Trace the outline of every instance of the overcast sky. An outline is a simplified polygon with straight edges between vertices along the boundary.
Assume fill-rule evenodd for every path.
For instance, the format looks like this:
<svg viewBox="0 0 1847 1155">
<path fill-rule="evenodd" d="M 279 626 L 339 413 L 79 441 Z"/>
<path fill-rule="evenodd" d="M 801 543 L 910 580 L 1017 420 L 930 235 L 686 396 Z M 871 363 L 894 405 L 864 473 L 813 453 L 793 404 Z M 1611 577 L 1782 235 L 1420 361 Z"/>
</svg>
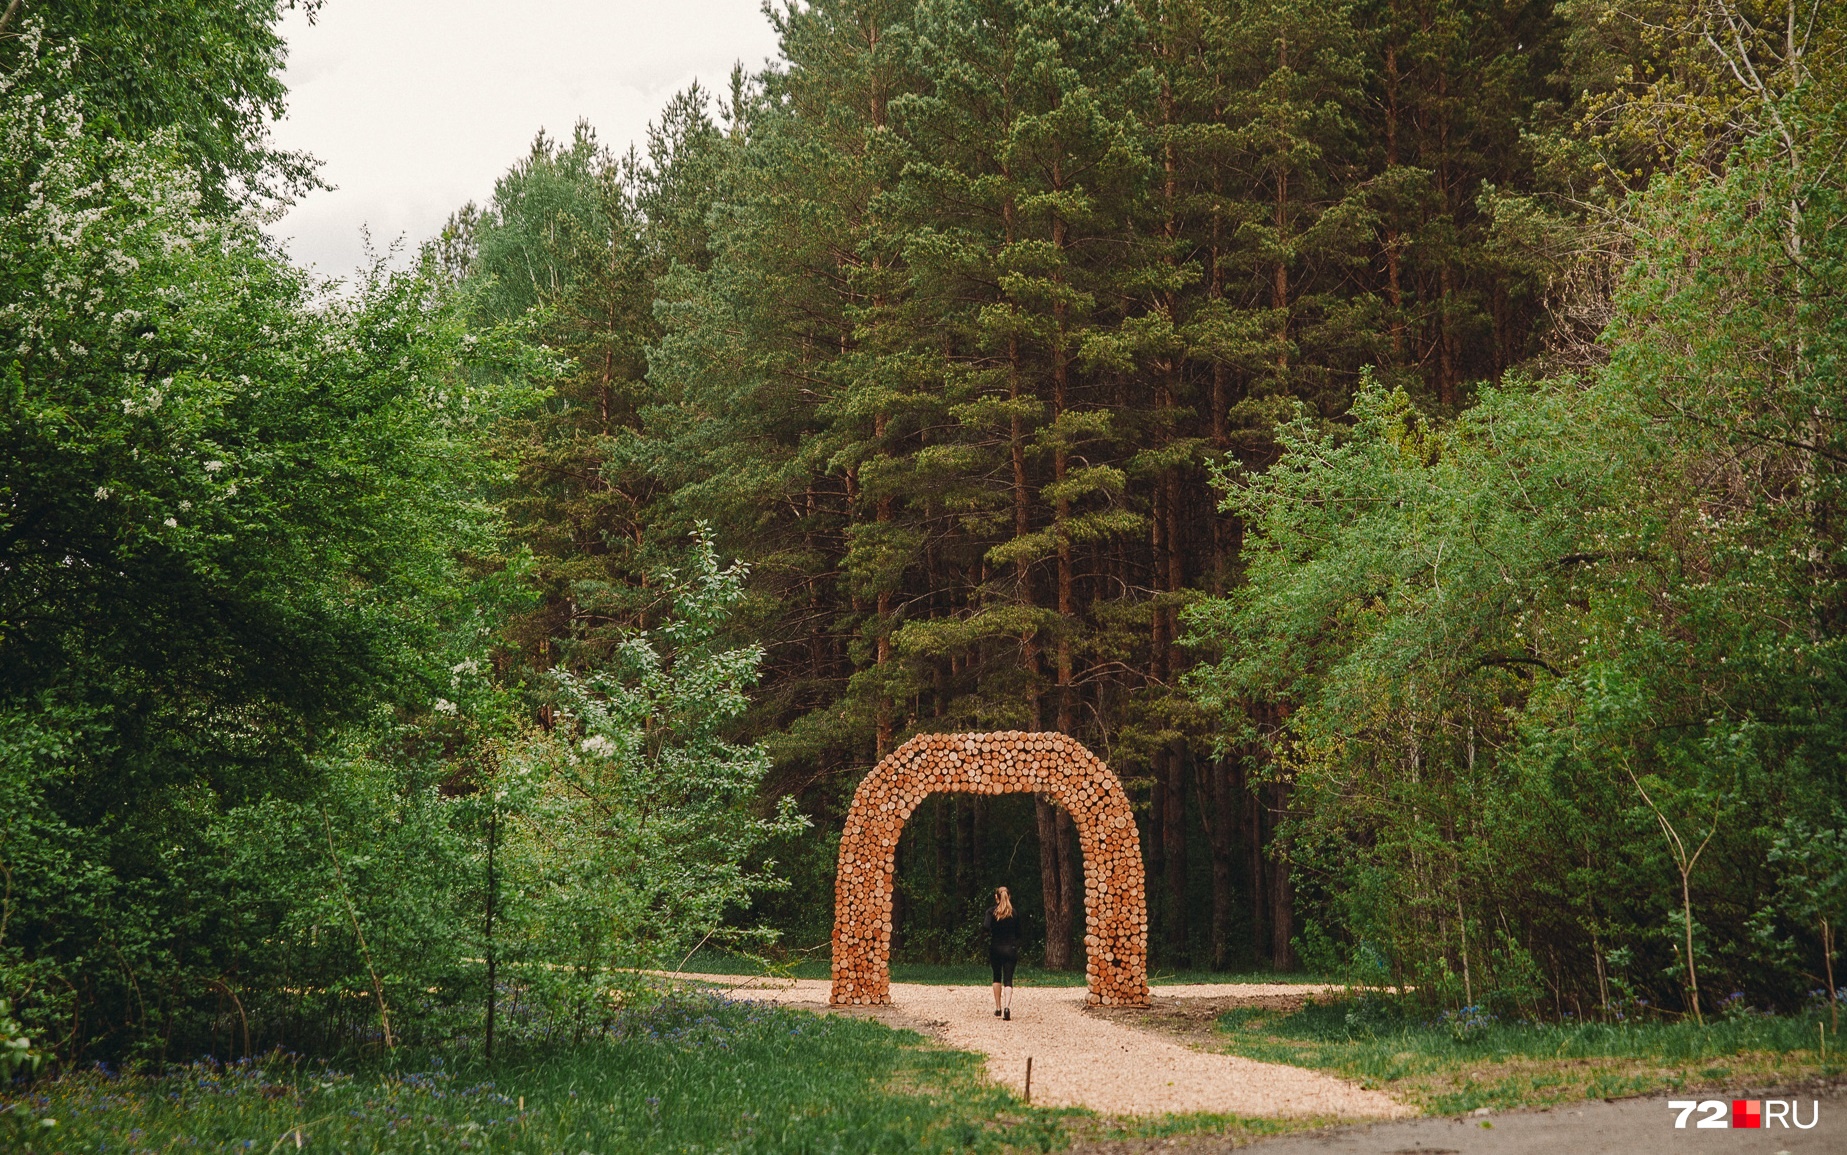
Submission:
<svg viewBox="0 0 1847 1155">
<path fill-rule="evenodd" d="M 330 275 L 345 275 L 362 261 L 361 227 L 369 226 L 378 248 L 401 236 L 413 246 L 436 232 L 451 211 L 469 200 L 485 200 L 498 176 L 525 151 L 538 128 L 563 136 L 583 117 L 616 149 L 644 141 L 645 128 L 672 95 L 696 79 L 723 94 L 734 61 L 754 71 L 775 51 L 774 35 L 755 0 L 330 0 L 311 26 L 298 12 L 287 17 L 289 116 L 274 129 L 278 145 L 308 151 L 323 162 L 323 178 L 338 188 L 309 195 L 271 228 L 296 259 Z"/>
</svg>

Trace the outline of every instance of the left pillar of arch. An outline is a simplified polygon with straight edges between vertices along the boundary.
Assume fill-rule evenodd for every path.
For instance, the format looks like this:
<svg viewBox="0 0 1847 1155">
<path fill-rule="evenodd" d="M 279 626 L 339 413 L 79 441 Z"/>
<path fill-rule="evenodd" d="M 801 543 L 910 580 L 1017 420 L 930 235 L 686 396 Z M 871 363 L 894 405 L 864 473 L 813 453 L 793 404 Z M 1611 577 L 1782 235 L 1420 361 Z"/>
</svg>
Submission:
<svg viewBox="0 0 1847 1155">
<path fill-rule="evenodd" d="M 896 791 L 877 807 L 862 813 L 857 800 L 842 832 L 842 852 L 837 866 L 835 904 L 836 916 L 832 945 L 834 1002 L 861 1005 L 890 1004 L 889 973 L 895 856 L 904 825 L 919 800 Z"/>
</svg>

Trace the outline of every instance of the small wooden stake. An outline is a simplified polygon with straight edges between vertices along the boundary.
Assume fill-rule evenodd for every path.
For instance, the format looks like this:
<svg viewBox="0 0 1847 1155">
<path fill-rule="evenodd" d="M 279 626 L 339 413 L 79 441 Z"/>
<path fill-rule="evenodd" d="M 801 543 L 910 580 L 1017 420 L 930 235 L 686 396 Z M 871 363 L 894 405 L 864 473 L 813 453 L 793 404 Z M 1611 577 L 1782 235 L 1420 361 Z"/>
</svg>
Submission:
<svg viewBox="0 0 1847 1155">
<path fill-rule="evenodd" d="M 1026 1068 L 1025 1087 L 1025 1103 L 1030 1106 L 1031 1100 L 1032 1076 L 1032 1066 L 1033 1060 L 1030 1055 L 1027 1060 Z"/>
</svg>

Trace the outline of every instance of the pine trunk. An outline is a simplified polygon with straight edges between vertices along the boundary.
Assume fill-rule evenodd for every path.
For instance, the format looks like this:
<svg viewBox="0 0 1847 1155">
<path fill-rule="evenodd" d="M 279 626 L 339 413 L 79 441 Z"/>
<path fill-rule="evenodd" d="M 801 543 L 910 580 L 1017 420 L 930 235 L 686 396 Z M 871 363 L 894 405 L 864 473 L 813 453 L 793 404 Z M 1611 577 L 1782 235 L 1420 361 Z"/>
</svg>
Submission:
<svg viewBox="0 0 1847 1155">
<path fill-rule="evenodd" d="M 1297 965 L 1294 948 L 1293 889 L 1289 862 L 1286 853 L 1277 853 L 1273 836 L 1271 862 L 1271 935 L 1273 968 L 1281 973 L 1295 970 Z M 1281 783 L 1272 783 L 1267 787 L 1272 814 L 1280 817 L 1287 808 L 1287 787 Z"/>
<path fill-rule="evenodd" d="M 1252 955 L 1260 959 L 1269 954 L 1267 938 L 1269 895 L 1263 851 L 1264 839 L 1263 807 L 1256 791 L 1240 766 L 1237 775 L 1238 792 L 1241 796 L 1246 831 L 1244 841 L 1251 913 Z"/>
<path fill-rule="evenodd" d="M 1188 866 L 1185 822 L 1186 762 L 1177 744 L 1163 755 L 1167 784 L 1164 794 L 1165 808 L 1162 833 L 1164 844 L 1168 916 L 1167 926 L 1170 961 L 1175 965 L 1183 966 L 1190 962 L 1190 933 L 1187 898 Z"/>
<path fill-rule="evenodd" d="M 1048 970 L 1068 970 L 1071 963 L 1072 914 L 1070 878 L 1073 866 L 1062 827 L 1070 825 L 1070 819 L 1044 795 L 1035 795 L 1036 825 L 1040 848 L 1042 896 L 1046 922 L 1045 965 Z"/>
<path fill-rule="evenodd" d="M 1237 846 L 1235 834 L 1236 812 L 1233 803 L 1228 762 L 1223 758 L 1213 758 L 1206 764 L 1205 775 L 1210 785 L 1199 791 L 1202 817 L 1207 818 L 1207 830 L 1212 862 L 1212 896 L 1210 938 L 1211 967 L 1216 970 L 1225 970 L 1229 964 L 1230 929 L 1234 906 L 1234 858 Z"/>
</svg>

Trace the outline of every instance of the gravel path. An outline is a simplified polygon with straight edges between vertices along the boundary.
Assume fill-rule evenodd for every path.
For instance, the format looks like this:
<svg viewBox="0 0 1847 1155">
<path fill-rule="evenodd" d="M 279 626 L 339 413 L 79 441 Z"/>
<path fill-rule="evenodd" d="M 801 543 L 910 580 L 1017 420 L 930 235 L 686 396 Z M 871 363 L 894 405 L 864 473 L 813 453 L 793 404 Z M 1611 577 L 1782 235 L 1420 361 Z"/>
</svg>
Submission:
<svg viewBox="0 0 1847 1155">
<path fill-rule="evenodd" d="M 1084 1107 L 1115 1116 L 1202 1112 L 1244 1115 L 1368 1119 L 1407 1117 L 1416 1111 L 1388 1096 L 1319 1072 L 1195 1050 L 1084 1008 L 1084 988 L 1022 987 L 1014 991 L 1011 1022 L 993 1017 L 991 987 L 893 983 L 891 1010 L 900 1022 L 924 1026 L 949 1046 L 985 1053 L 990 1077 L 1023 1093 L 1027 1059 L 1032 1058 L 1032 1100 L 1035 1104 Z M 823 980 L 709 979 L 735 997 L 825 1009 L 831 984 Z M 1152 989 L 1155 997 L 1259 997 L 1318 993 L 1319 988 L 1277 984 L 1193 984 Z"/>
</svg>

